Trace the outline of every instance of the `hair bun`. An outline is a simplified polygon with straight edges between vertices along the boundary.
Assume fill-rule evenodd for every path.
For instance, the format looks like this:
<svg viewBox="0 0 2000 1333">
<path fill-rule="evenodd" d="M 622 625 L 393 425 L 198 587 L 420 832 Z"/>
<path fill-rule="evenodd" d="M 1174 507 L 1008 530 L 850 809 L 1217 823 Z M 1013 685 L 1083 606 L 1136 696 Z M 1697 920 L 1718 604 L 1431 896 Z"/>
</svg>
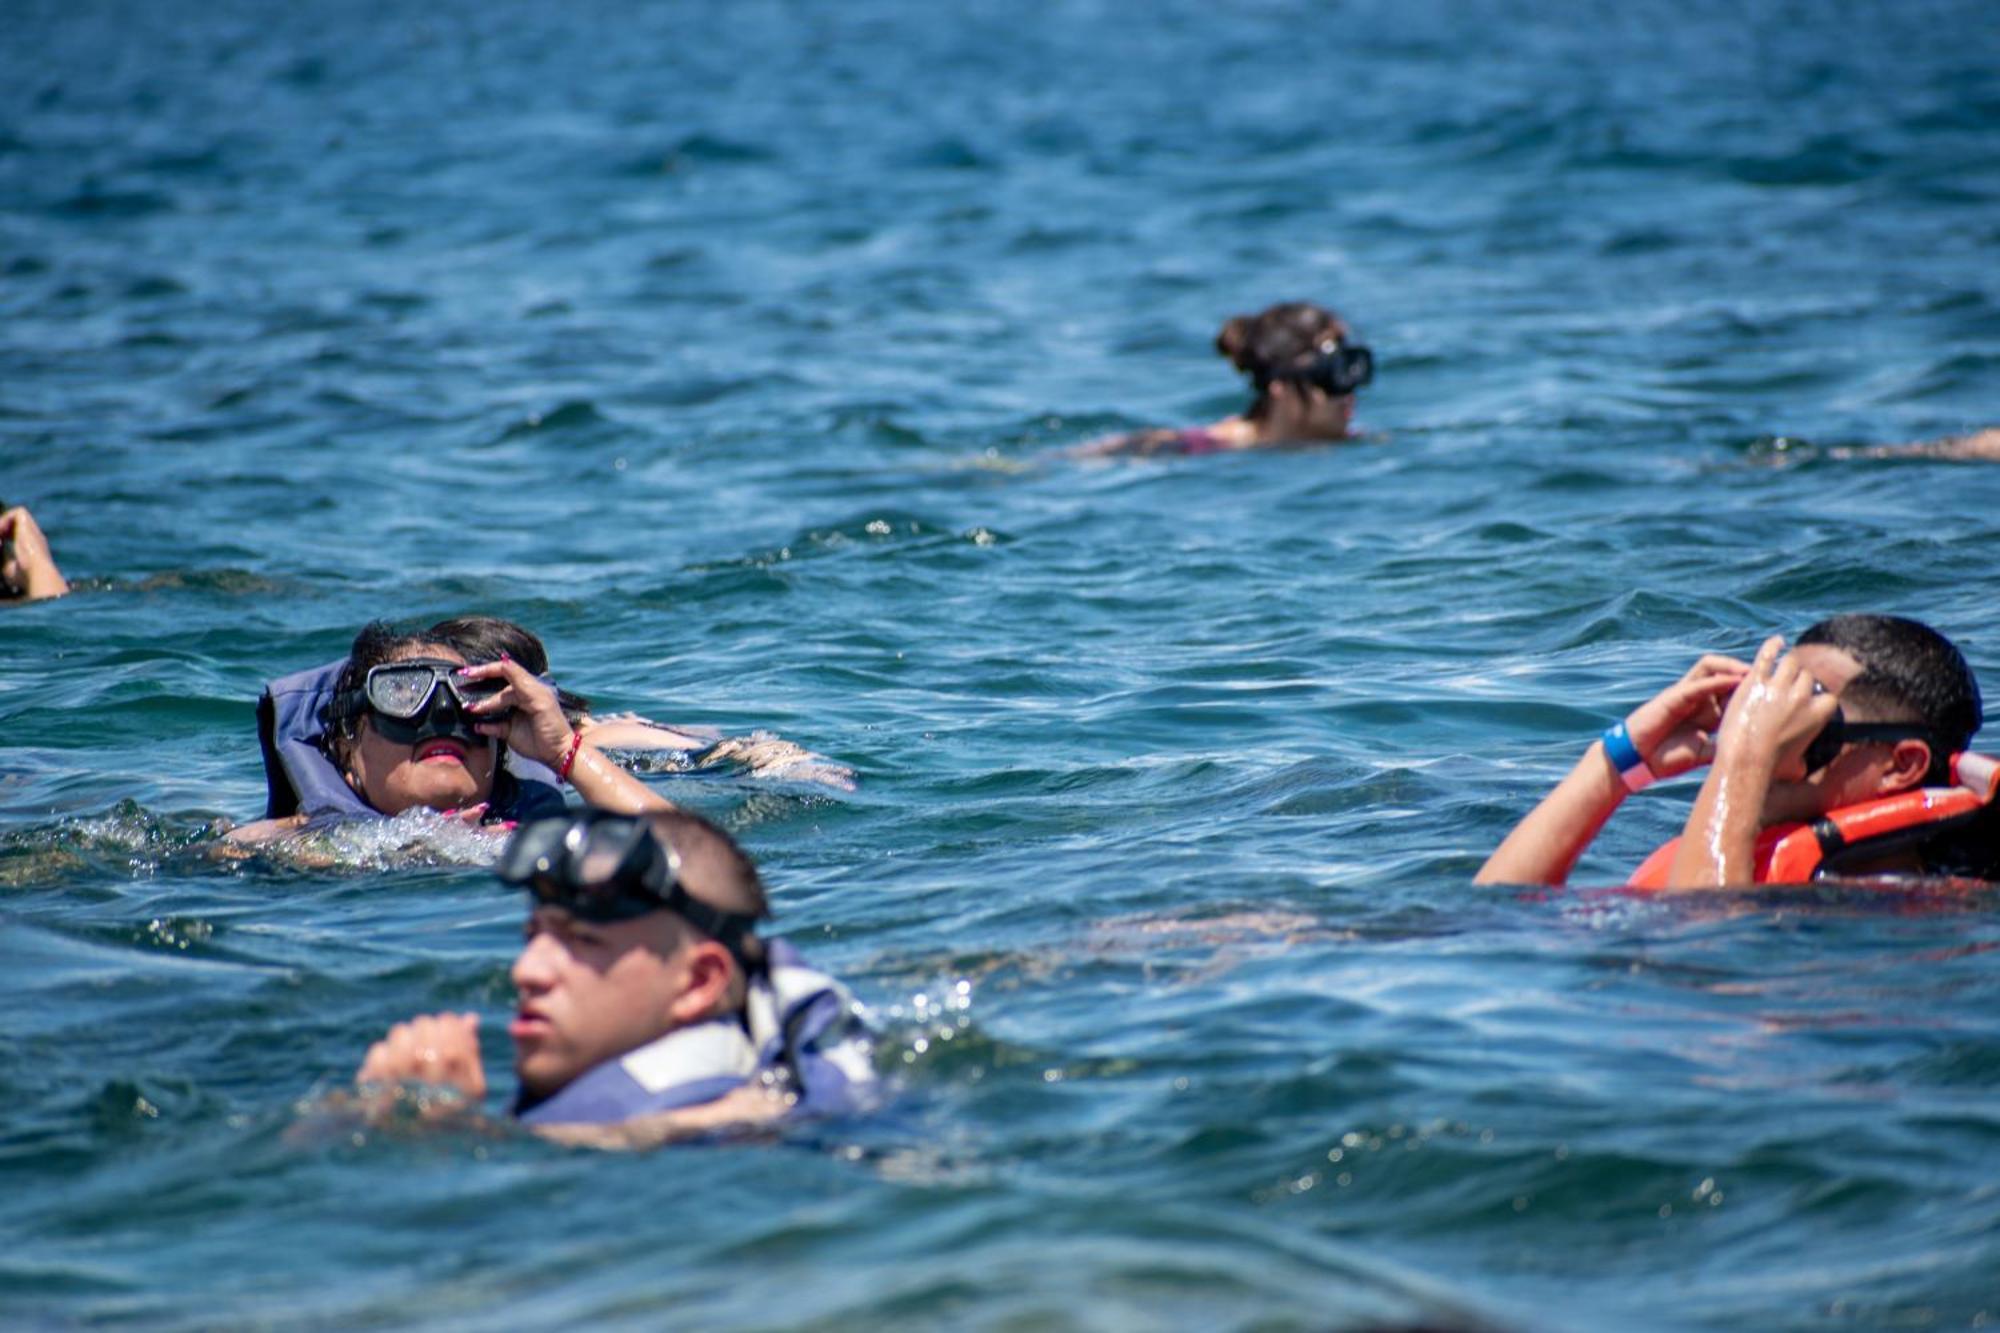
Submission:
<svg viewBox="0 0 2000 1333">
<path fill-rule="evenodd" d="M 1243 361 L 1249 339 L 1250 317 L 1246 315 L 1237 315 L 1225 322 L 1215 338 L 1216 350 L 1240 370 L 1249 370 Z"/>
</svg>

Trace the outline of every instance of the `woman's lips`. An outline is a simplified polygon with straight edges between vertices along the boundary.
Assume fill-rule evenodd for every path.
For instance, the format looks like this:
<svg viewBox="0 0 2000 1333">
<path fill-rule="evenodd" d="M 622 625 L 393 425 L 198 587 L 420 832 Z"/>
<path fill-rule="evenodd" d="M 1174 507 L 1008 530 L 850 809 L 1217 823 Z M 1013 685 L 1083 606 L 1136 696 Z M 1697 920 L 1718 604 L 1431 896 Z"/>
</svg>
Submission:
<svg viewBox="0 0 2000 1333">
<path fill-rule="evenodd" d="M 438 738 L 426 742 L 416 750 L 415 759 L 418 763 L 448 760 L 463 765 L 467 754 L 465 747 L 460 742 L 445 738 Z"/>
</svg>

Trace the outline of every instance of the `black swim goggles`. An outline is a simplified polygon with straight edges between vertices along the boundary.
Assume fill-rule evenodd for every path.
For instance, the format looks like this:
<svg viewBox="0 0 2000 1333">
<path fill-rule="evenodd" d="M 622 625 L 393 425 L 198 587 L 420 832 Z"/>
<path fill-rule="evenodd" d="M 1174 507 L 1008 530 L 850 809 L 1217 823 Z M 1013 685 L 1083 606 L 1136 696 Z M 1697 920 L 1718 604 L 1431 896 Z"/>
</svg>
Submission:
<svg viewBox="0 0 2000 1333">
<path fill-rule="evenodd" d="M 440 658 L 418 657 L 381 664 L 370 668 L 361 687 L 336 696 L 331 713 L 332 720 L 343 724 L 358 718 L 364 709 L 373 714 L 377 733 L 394 743 L 409 744 L 429 735 L 454 735 L 485 740 L 473 728 L 474 722 L 506 720 L 512 710 L 489 714 L 472 714 L 470 705 L 493 697 L 508 686 L 504 679 L 466 679 L 456 674 L 467 664 Z"/>
<path fill-rule="evenodd" d="M 1341 338 L 1328 338 L 1315 347 L 1313 360 L 1295 368 L 1288 368 L 1259 377 L 1257 387 L 1261 392 L 1273 380 L 1282 379 L 1315 385 L 1332 398 L 1351 394 L 1372 381 L 1373 371 L 1372 351 L 1364 345 L 1348 343 Z"/>
<path fill-rule="evenodd" d="M 1847 745 L 1871 742 L 1890 742 L 1913 739 L 1929 742 L 1935 757 L 1937 750 L 1936 742 L 1929 728 L 1915 723 L 1857 723 L 1848 721 L 1837 705 L 1831 719 L 1804 751 L 1804 763 L 1807 774 L 1816 772 L 1830 764 Z"/>
<path fill-rule="evenodd" d="M 501 881 L 528 889 L 540 904 L 559 907 L 584 921 L 613 924 L 664 909 L 676 914 L 723 945 L 743 964 L 742 941 L 755 924 L 754 916 L 726 911 L 693 898 L 679 881 L 680 857 L 643 818 L 590 809 L 571 817 L 557 817 L 526 823 L 511 837 L 495 867 Z"/>
</svg>

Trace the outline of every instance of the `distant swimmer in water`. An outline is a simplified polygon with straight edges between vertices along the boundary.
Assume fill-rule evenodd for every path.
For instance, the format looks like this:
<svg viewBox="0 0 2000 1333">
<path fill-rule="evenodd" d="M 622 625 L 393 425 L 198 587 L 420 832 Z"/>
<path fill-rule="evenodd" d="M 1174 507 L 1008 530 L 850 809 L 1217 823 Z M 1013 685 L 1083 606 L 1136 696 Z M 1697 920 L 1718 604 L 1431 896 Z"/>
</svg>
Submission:
<svg viewBox="0 0 2000 1333">
<path fill-rule="evenodd" d="M 585 1146 L 640 1149 L 696 1132 L 767 1123 L 792 1114 L 839 1114 L 865 1108 L 876 1086 L 869 1034 L 855 1001 L 836 980 L 812 969 L 785 942 L 758 938 L 756 925 L 769 911 L 755 864 L 722 829 L 684 811 L 635 817 L 590 812 L 524 825 L 500 855 L 500 879 L 530 892 L 525 942 L 510 971 L 518 999 L 510 1027 L 518 1085 L 511 1114 L 539 1135 Z M 474 1013 L 435 1013 L 397 1025 L 369 1050 L 356 1076 L 363 1109 L 378 1117 L 409 1103 L 412 1083 L 418 1112 L 432 1117 L 476 1115 L 487 1090 Z"/>
<path fill-rule="evenodd" d="M 1229 319 L 1217 334 L 1215 349 L 1250 378 L 1257 396 L 1243 412 L 1204 427 L 1144 430 L 1088 442 L 1071 451 L 1074 457 L 1181 455 L 1247 450 L 1350 439 L 1356 391 L 1372 381 L 1373 356 L 1336 312 L 1310 303 L 1290 302 Z"/>
<path fill-rule="evenodd" d="M 1961 874 L 1992 862 L 1991 850 L 1965 843 L 1991 834 L 1994 762 L 1964 751 L 1983 720 L 1980 688 L 1960 651 L 1937 631 L 1915 620 L 1879 615 L 1840 615 L 1807 628 L 1789 655 L 1778 638 L 1767 640 L 1751 663 L 1719 655 L 1704 656 L 1676 683 L 1608 729 L 1547 798 L 1516 826 L 1477 874 L 1476 883 L 1559 885 L 1626 796 L 1653 781 L 1710 766 L 1681 838 L 1658 851 L 1630 880 L 1637 888 L 1694 889 L 1807 880 L 1822 872 L 1849 875 Z"/>
<path fill-rule="evenodd" d="M 7 507 L 0 503 L 0 601 L 28 602 L 65 596 L 71 589 L 54 561 L 47 538 L 26 506 Z"/>
<path fill-rule="evenodd" d="M 378 621 L 360 631 L 346 659 L 272 681 L 257 705 L 268 790 L 266 817 L 228 833 L 229 841 L 256 844 L 322 821 L 386 817 L 421 807 L 452 814 L 470 824 L 501 824 L 561 813 L 567 808 L 559 784 L 568 783 L 590 805 L 633 814 L 673 807 L 598 751 L 565 717 L 554 687 L 516 660 L 473 657 L 432 631 L 404 632 Z M 515 774 L 505 763 L 513 754 L 541 767 L 528 777 Z"/>
<path fill-rule="evenodd" d="M 591 714 L 589 700 L 558 688 L 557 695 L 567 720 L 593 745 L 603 751 L 637 752 L 666 751 L 687 755 L 689 764 L 698 767 L 727 763 L 740 764 L 752 777 L 817 782 L 845 790 L 854 789 L 854 770 L 779 737 L 760 732 L 747 737 L 724 737 L 714 728 L 670 726 L 631 713 L 600 717 Z M 438 622 L 427 632 L 457 647 L 469 660 L 486 661 L 509 655 L 539 676 L 549 673 L 547 649 L 536 635 L 513 621 L 491 616 L 462 616 Z"/>
</svg>

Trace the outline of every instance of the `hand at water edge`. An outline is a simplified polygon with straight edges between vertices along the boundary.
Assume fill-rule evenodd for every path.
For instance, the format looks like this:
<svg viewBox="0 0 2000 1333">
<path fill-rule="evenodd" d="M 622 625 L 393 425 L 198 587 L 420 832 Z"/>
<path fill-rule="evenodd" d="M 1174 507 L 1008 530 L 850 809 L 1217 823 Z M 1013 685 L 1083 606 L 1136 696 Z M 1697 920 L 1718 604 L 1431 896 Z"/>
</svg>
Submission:
<svg viewBox="0 0 2000 1333">
<path fill-rule="evenodd" d="M 356 1084 L 363 1089 L 413 1083 L 455 1090 L 475 1107 L 485 1097 L 487 1086 L 477 1035 L 479 1017 L 475 1012 L 426 1014 L 392 1027 L 383 1039 L 370 1047 L 356 1076 Z"/>
</svg>

